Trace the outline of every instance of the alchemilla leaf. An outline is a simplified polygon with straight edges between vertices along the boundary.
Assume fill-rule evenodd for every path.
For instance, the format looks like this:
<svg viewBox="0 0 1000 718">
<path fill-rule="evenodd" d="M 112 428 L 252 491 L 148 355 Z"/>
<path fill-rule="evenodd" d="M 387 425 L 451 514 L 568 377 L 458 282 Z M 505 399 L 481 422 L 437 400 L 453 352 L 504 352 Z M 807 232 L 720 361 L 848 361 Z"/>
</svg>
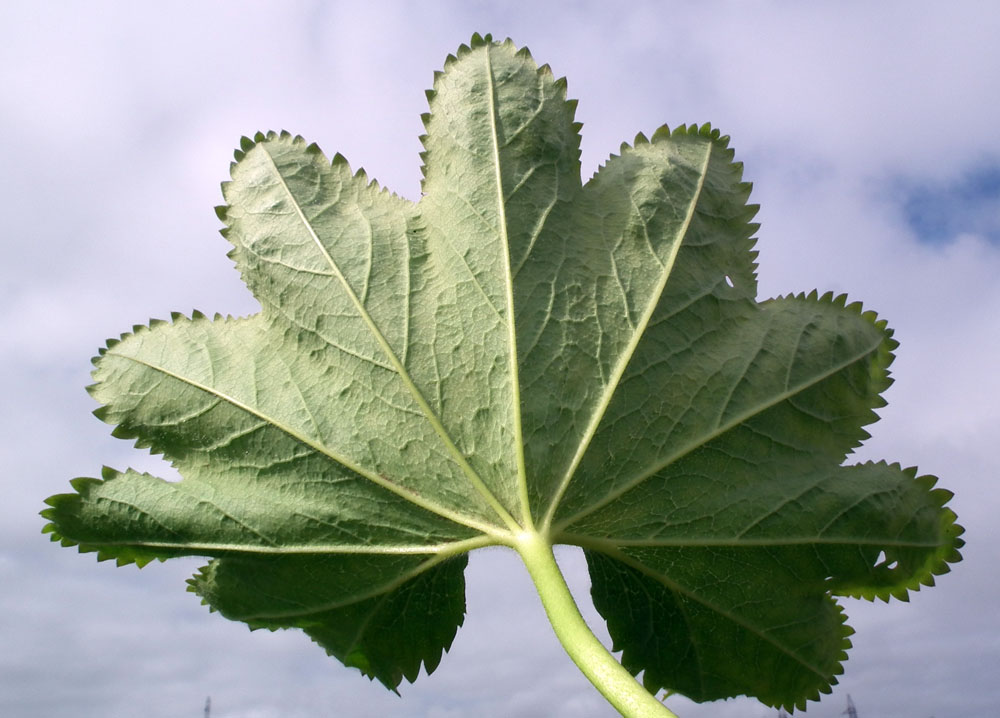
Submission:
<svg viewBox="0 0 1000 718">
<path fill-rule="evenodd" d="M 750 190 L 725 136 L 708 126 L 661 129 L 626 146 L 584 184 L 579 173 L 579 129 L 565 83 L 512 44 L 475 36 L 435 77 L 426 124 L 423 195 L 417 203 L 401 199 L 296 136 L 271 133 L 242 140 L 219 211 L 237 268 L 263 309 L 247 319 L 175 315 L 109 342 L 95 362 L 93 393 L 115 434 L 168 459 L 184 478 L 174 483 L 130 470 L 72 482 L 75 492 L 52 497 L 44 514 L 53 538 L 123 564 L 194 554 L 212 559 L 189 583 L 210 607 L 253 628 L 301 628 L 332 655 L 392 688 L 436 667 L 463 620 L 466 553 L 491 544 L 522 549 L 526 536 L 585 549 L 597 607 L 606 620 L 624 667 L 654 692 L 666 687 L 702 701 L 744 694 L 789 709 L 828 691 L 841 671 L 851 632 L 835 596 L 904 599 L 960 558 L 961 530 L 934 479 L 891 463 L 844 464 L 880 408 L 895 344 L 885 322 L 842 297 L 813 293 L 758 301 Z"/>
</svg>

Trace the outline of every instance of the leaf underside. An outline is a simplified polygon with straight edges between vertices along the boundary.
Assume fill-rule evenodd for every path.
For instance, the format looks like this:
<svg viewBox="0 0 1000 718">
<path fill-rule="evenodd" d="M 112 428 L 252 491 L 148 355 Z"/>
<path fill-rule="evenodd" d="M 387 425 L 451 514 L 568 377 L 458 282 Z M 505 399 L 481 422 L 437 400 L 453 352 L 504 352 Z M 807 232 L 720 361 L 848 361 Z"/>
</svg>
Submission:
<svg viewBox="0 0 1000 718">
<path fill-rule="evenodd" d="M 959 559 L 960 531 L 935 480 L 894 464 L 842 465 L 881 405 L 895 342 L 885 322 L 842 297 L 814 293 L 757 301 L 751 194 L 725 137 L 709 126 L 664 128 L 623 147 L 584 185 L 579 174 L 579 129 L 564 84 L 522 50 L 476 35 L 436 76 L 425 121 L 423 197 L 415 203 L 399 198 L 297 137 L 272 133 L 242 140 L 219 211 L 234 262 L 263 309 L 248 319 L 174 315 L 111 341 L 95 360 L 93 394 L 116 435 L 166 457 L 185 478 L 174 483 L 130 470 L 72 482 L 75 492 L 51 497 L 44 512 L 52 538 L 125 564 L 196 554 L 213 559 L 189 584 L 214 609 L 253 628 L 301 628 L 330 653 L 391 688 L 435 668 L 463 620 L 465 554 L 527 530 L 585 549 L 594 599 L 628 668 L 653 692 L 666 687 L 702 701 L 743 694 L 789 709 L 830 690 L 851 643 L 837 595 L 901 600 Z"/>
</svg>

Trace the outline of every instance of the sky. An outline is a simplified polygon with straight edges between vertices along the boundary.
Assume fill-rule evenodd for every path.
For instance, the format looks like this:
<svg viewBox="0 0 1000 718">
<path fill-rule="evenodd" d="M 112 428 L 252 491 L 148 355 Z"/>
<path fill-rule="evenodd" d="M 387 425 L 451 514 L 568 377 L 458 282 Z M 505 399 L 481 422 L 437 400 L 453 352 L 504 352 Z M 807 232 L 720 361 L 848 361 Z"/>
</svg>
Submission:
<svg viewBox="0 0 1000 718">
<path fill-rule="evenodd" d="M 197 718 L 211 695 L 212 718 L 403 717 L 603 718 L 615 714 L 564 655 L 514 554 L 500 550 L 473 553 L 469 569 L 466 622 L 437 671 L 401 688 L 401 698 L 340 665 L 298 632 L 256 633 L 211 613 L 183 588 L 197 560 L 121 568 L 55 545 L 41 534 L 43 498 L 67 490 L 70 478 L 128 466 L 169 476 L 160 461 L 110 436 L 110 428 L 91 415 L 89 360 L 105 340 L 171 311 L 246 314 L 258 308 L 233 269 L 214 209 L 240 136 L 284 128 L 337 153 L 405 198 L 419 197 L 421 115 L 434 70 L 476 31 L 511 38 L 568 81 L 583 124 L 582 162 L 585 179 L 624 141 L 662 125 L 709 121 L 729 134 L 758 204 L 761 297 L 817 289 L 848 293 L 889 320 L 900 343 L 887 405 L 858 457 L 898 461 L 940 477 L 966 530 L 962 563 L 905 603 L 844 602 L 855 635 L 846 670 L 833 692 L 804 713 L 819 718 L 839 716 L 850 693 L 862 716 L 929 718 L 994 716 L 1000 706 L 1000 539 L 995 518 L 1000 512 L 1000 371 L 1000 92 L 1000 5 L 992 2 L 535 2 L 212 2 L 130 3 L 95 1 L 0 4 L 0 130 L 1 144 L 0 374 L 5 384 L 0 433 L 0 715 L 22 718 Z M 700 705 L 675 697 L 667 703 L 682 718 L 774 716 L 776 712 L 746 698 Z M 589 601 L 585 561 L 569 548 L 557 553 L 585 615 L 601 638 L 608 636 Z"/>
</svg>

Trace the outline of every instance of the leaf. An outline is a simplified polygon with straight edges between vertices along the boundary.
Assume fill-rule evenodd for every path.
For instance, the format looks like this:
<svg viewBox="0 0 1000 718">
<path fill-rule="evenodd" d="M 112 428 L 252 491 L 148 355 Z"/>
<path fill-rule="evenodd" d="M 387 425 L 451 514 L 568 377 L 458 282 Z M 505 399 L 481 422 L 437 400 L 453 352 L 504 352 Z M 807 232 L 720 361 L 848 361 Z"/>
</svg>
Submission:
<svg viewBox="0 0 1000 718">
<path fill-rule="evenodd" d="M 934 479 L 889 463 L 844 464 L 883 403 L 895 342 L 885 322 L 842 297 L 812 294 L 757 301 L 751 194 L 725 137 L 708 125 L 661 129 L 614 154 L 586 185 L 580 181 L 579 128 L 564 83 L 511 44 L 476 36 L 437 73 L 425 121 L 423 197 L 416 204 L 391 195 L 345 162 L 285 133 L 243 138 L 219 209 L 234 262 L 263 309 L 247 319 L 172 316 L 109 342 L 95 362 L 93 393 L 115 434 L 168 459 L 184 477 L 176 484 L 130 470 L 72 482 L 76 493 L 53 496 L 44 512 L 52 538 L 125 564 L 196 554 L 213 559 L 190 583 L 212 608 L 253 628 L 301 628 L 336 658 L 392 688 L 436 667 L 463 620 L 466 552 L 499 544 L 522 550 L 524 536 L 584 547 L 593 582 L 593 597 L 627 669 L 652 692 L 667 688 L 704 701 L 746 693 L 774 706 L 800 707 L 836 682 L 851 634 L 835 595 L 902 599 L 959 560 L 961 530 Z"/>
</svg>

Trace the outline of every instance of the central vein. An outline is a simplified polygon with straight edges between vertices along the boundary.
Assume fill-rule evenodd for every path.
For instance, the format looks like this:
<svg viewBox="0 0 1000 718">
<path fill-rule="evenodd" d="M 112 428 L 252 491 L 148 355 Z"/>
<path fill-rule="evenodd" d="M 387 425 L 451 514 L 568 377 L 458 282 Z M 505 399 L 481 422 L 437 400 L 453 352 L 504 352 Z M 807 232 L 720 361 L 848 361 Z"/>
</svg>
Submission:
<svg viewBox="0 0 1000 718">
<path fill-rule="evenodd" d="M 518 488 L 524 526 L 529 529 L 533 524 L 531 515 L 524 458 L 515 317 L 513 278 L 510 253 L 510 245 L 501 164 L 496 89 L 490 55 L 490 47 L 487 45 L 485 53 L 490 125 L 495 182 L 497 197 L 498 232 L 504 255 L 502 263 L 505 274 L 505 293 L 507 322 L 508 363 L 510 368 L 511 398 L 511 414 L 513 426 Z"/>
</svg>

